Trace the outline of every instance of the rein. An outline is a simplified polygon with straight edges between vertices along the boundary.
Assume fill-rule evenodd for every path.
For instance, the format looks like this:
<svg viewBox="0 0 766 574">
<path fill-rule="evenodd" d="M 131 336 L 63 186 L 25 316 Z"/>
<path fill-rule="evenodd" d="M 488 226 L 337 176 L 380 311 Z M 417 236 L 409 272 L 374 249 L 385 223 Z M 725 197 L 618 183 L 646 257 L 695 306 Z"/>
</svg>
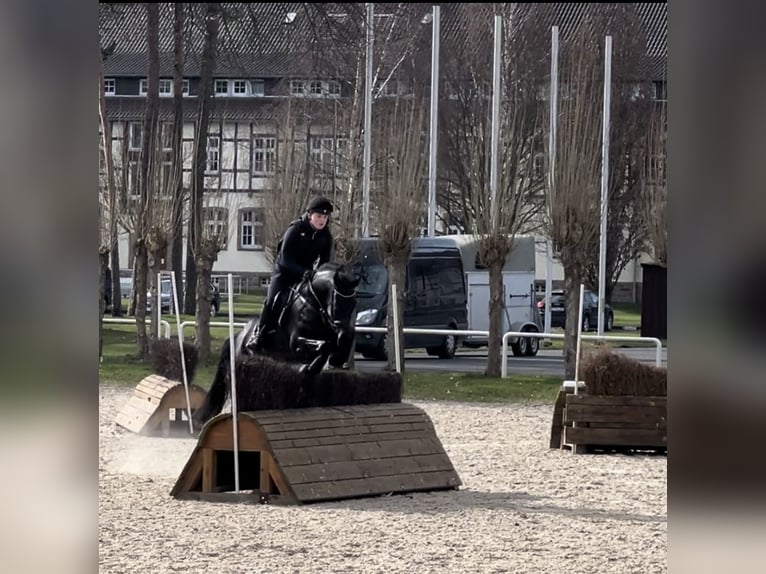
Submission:
<svg viewBox="0 0 766 574">
<path fill-rule="evenodd" d="M 334 333 L 338 334 L 340 330 L 334 322 L 322 303 L 319 299 L 313 287 L 313 283 L 308 280 L 308 288 L 321 315 L 325 323 Z M 332 293 L 344 298 L 352 298 L 354 294 L 345 295 L 336 289 L 333 284 Z"/>
</svg>

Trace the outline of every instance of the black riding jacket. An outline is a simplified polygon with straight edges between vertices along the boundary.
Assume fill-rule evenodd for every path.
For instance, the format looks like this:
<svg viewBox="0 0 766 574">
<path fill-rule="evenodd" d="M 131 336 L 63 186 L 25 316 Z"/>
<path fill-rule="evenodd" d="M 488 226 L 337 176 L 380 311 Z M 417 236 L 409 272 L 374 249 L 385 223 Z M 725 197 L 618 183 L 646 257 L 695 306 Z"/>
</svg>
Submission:
<svg viewBox="0 0 766 574">
<path fill-rule="evenodd" d="M 328 226 L 320 230 L 314 230 L 310 223 L 307 214 L 300 219 L 291 222 L 279 244 L 278 255 L 275 262 L 276 271 L 281 272 L 297 282 L 306 270 L 313 270 L 315 263 L 321 264 L 330 261 L 333 244 L 333 239 Z"/>
</svg>

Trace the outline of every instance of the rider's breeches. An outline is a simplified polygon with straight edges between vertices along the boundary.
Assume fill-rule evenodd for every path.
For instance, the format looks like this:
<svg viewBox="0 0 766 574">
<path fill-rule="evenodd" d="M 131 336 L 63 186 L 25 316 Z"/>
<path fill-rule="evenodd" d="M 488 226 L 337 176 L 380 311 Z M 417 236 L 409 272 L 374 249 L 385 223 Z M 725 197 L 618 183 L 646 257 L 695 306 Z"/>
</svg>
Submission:
<svg viewBox="0 0 766 574">
<path fill-rule="evenodd" d="M 288 290 L 294 283 L 288 275 L 277 271 L 272 276 L 266 299 L 264 302 L 263 309 L 259 319 L 259 328 L 266 326 L 274 327 L 277 317 L 273 317 L 273 304 L 274 300 L 280 292 Z"/>
</svg>

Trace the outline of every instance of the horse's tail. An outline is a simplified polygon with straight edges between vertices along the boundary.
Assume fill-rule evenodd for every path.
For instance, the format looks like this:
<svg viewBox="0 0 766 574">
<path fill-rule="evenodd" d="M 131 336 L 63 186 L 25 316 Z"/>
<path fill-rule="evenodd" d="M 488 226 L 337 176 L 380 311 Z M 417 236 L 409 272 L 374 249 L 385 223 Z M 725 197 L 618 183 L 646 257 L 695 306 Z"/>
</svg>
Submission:
<svg viewBox="0 0 766 574">
<path fill-rule="evenodd" d="M 227 381 L 229 366 L 230 340 L 226 339 L 223 346 L 213 382 L 205 398 L 201 407 L 197 410 L 193 416 L 193 423 L 196 428 L 200 428 L 209 420 L 214 416 L 220 413 L 229 395 L 229 387 Z"/>
</svg>

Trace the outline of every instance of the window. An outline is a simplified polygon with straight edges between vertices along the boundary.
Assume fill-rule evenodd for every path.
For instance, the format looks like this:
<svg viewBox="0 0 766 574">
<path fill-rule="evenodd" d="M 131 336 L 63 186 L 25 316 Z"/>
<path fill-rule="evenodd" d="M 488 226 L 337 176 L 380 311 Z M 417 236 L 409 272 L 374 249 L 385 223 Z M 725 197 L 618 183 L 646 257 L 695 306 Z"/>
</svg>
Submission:
<svg viewBox="0 0 766 574">
<path fill-rule="evenodd" d="M 190 84 L 188 79 L 183 79 L 182 82 L 182 95 L 188 97 L 190 94 Z"/>
<path fill-rule="evenodd" d="M 310 153 L 314 169 L 326 175 L 331 175 L 334 171 L 336 175 L 340 174 L 343 170 L 345 165 L 344 158 L 346 147 L 346 139 L 340 139 L 334 140 L 330 137 L 312 137 L 310 149 Z"/>
<path fill-rule="evenodd" d="M 204 218 L 204 227 L 209 238 L 216 240 L 222 248 L 225 248 L 228 240 L 228 227 L 227 223 L 228 213 L 226 208 L 208 207 L 203 210 Z"/>
<path fill-rule="evenodd" d="M 240 211 L 240 249 L 263 249 L 262 240 L 263 214 L 261 209 L 250 208 Z"/>
<path fill-rule="evenodd" d="M 171 79 L 164 78 L 159 80 L 159 97 L 171 97 L 173 94 L 173 80 Z M 143 78 L 140 80 L 139 93 L 144 96 L 148 94 L 148 79 Z M 188 95 L 188 80 L 183 80 L 183 85 L 182 89 L 184 95 Z"/>
<path fill-rule="evenodd" d="M 173 96 L 173 84 L 172 80 L 168 79 L 159 79 L 159 96 L 163 97 Z"/>
<path fill-rule="evenodd" d="M 398 80 L 390 79 L 383 88 L 383 95 L 390 96 L 394 96 L 400 93 Z"/>
<path fill-rule="evenodd" d="M 253 139 L 253 159 L 252 163 L 253 169 L 253 175 L 268 175 L 274 173 L 276 157 L 276 137 L 256 136 Z"/>
<path fill-rule="evenodd" d="M 309 80 L 311 81 L 301 80 L 291 80 L 290 85 L 290 94 L 294 96 L 327 97 L 339 97 L 341 93 L 341 87 L 339 82 L 335 81 Z"/>
<path fill-rule="evenodd" d="M 140 151 L 141 147 L 142 133 L 142 124 L 139 122 L 130 122 L 128 129 L 128 149 L 131 150 Z"/>
<path fill-rule="evenodd" d="M 104 80 L 104 96 L 112 96 L 116 94 L 116 79 L 109 78 Z"/>
<path fill-rule="evenodd" d="M 544 181 L 545 175 L 545 155 L 542 153 L 538 153 L 533 156 L 532 177 L 532 181 L 537 182 Z"/>
<path fill-rule="evenodd" d="M 662 81 L 658 81 L 653 83 L 653 96 L 656 101 L 667 101 L 667 83 Z"/>
<path fill-rule="evenodd" d="M 219 171 L 220 149 L 220 136 L 207 136 L 207 154 L 206 173 L 216 173 Z"/>
<path fill-rule="evenodd" d="M 323 89 L 322 82 L 320 81 L 313 81 L 309 84 L 310 86 L 309 91 L 311 95 L 317 95 L 321 96 L 323 93 Z"/>
<path fill-rule="evenodd" d="M 214 85 L 214 94 L 217 96 L 224 96 L 228 95 L 228 80 L 215 80 Z"/>
<path fill-rule="evenodd" d="M 252 95 L 257 96 L 265 96 L 265 82 L 262 80 L 255 80 L 251 82 Z"/>
<path fill-rule="evenodd" d="M 235 80 L 232 82 L 233 86 L 233 94 L 241 96 L 248 94 L 247 86 L 247 82 L 244 80 Z"/>
</svg>

